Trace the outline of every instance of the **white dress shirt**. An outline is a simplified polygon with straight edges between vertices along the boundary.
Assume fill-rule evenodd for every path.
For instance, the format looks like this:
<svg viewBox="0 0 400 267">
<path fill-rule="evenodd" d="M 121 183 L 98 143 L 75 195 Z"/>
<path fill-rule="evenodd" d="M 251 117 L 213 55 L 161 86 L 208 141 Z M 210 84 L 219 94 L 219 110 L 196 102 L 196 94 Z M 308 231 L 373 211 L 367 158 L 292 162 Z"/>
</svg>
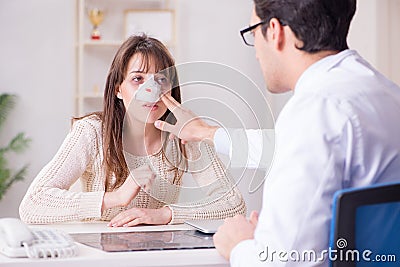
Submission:
<svg viewBox="0 0 400 267">
<path fill-rule="evenodd" d="M 281 112 L 276 124 L 276 148 L 272 166 L 264 185 L 263 204 L 255 234 L 255 239 L 240 242 L 231 252 L 231 266 L 328 266 L 328 261 L 307 261 L 293 262 L 294 254 L 289 255 L 293 250 L 301 253 L 308 249 L 318 253 L 328 248 L 331 214 L 331 205 L 334 193 L 339 189 L 364 186 L 380 183 L 400 181 L 400 88 L 374 69 L 354 51 L 346 50 L 338 54 L 327 57 L 310 66 L 302 75 L 296 85 L 293 95 Z"/>
</svg>

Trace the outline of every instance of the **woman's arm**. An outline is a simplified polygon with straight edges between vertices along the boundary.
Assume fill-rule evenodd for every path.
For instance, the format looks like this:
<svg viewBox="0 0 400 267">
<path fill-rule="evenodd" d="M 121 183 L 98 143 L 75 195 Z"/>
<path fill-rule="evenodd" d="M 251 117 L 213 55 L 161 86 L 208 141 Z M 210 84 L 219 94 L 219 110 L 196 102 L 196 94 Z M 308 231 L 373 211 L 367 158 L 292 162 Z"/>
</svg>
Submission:
<svg viewBox="0 0 400 267">
<path fill-rule="evenodd" d="M 107 192 L 104 195 L 102 206 L 102 211 L 111 208 L 121 206 L 128 206 L 132 201 L 138 194 L 141 188 L 145 191 L 150 190 L 155 178 L 155 174 L 147 164 L 132 170 L 129 175 L 126 179 L 124 183 L 115 191 Z"/>
<path fill-rule="evenodd" d="M 39 173 L 30 186 L 20 205 L 19 211 L 21 219 L 28 223 L 51 223 L 101 217 L 101 207 L 104 194 L 104 182 L 101 174 L 101 164 L 95 160 L 97 154 L 102 152 L 99 149 L 100 138 L 96 127 L 101 127 L 101 122 L 93 119 L 83 119 L 75 122 L 70 133 L 69 133 L 55 156 Z M 88 183 L 96 183 L 95 187 L 99 191 L 91 192 L 73 192 L 69 190 L 72 184 L 76 182 L 82 175 L 86 175 L 89 180 Z M 96 170 L 96 174 L 85 173 L 92 164 Z"/>
<path fill-rule="evenodd" d="M 228 172 L 218 158 L 212 146 L 205 144 L 201 145 L 201 152 L 197 148 L 199 143 L 189 143 L 186 145 L 189 159 L 189 172 L 192 172 L 194 178 L 198 186 L 195 191 L 203 193 L 201 199 L 187 203 L 172 204 L 160 208 L 144 207 L 133 207 L 122 212 L 115 216 L 110 222 L 109 226 L 132 226 L 140 224 L 157 224 L 180 223 L 190 219 L 220 219 L 246 213 L 246 208 L 245 203 L 240 193 L 230 179 Z M 162 191 L 166 190 L 170 194 L 174 194 L 179 191 L 175 185 L 170 184 L 166 187 L 161 187 Z M 188 189 L 182 186 L 181 191 Z"/>
</svg>

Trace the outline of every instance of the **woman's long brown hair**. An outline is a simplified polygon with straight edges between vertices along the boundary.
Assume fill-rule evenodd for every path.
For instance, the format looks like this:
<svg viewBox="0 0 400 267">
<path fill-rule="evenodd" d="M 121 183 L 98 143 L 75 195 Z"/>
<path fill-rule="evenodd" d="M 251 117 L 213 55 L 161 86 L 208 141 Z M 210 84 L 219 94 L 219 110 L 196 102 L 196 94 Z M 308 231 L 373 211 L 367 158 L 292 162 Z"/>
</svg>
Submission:
<svg viewBox="0 0 400 267">
<path fill-rule="evenodd" d="M 117 98 L 117 88 L 124 81 L 128 66 L 129 61 L 133 55 L 137 54 L 141 55 L 142 61 L 142 70 L 147 73 L 151 66 L 150 64 L 155 64 L 155 71 L 157 72 L 166 69 L 171 82 L 171 96 L 180 103 L 181 101 L 180 90 L 177 73 L 174 65 L 175 63 L 167 48 L 161 42 L 154 38 L 149 37 L 143 34 L 129 37 L 121 46 L 118 50 L 113 60 L 107 77 L 104 94 L 103 113 L 98 112 L 90 114 L 84 117 L 95 114 L 102 120 L 103 140 L 103 156 L 104 160 L 103 165 L 106 176 L 106 190 L 112 190 L 120 186 L 125 180 L 129 173 L 123 152 L 122 136 L 123 132 L 124 117 L 126 112 L 122 99 Z M 159 119 L 166 120 L 174 125 L 175 118 L 168 109 L 165 114 Z M 116 176 L 116 183 L 109 189 L 110 181 L 113 174 Z M 184 153 L 183 147 L 179 144 L 179 150 Z M 168 137 L 166 137 L 163 147 L 163 152 Z"/>
</svg>

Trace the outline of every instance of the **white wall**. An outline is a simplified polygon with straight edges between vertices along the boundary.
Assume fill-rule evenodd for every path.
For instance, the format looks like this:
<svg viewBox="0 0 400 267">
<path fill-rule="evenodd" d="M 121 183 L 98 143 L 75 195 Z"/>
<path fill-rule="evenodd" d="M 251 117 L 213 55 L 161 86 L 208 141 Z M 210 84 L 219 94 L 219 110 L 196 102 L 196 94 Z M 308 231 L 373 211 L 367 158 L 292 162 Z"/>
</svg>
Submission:
<svg viewBox="0 0 400 267">
<path fill-rule="evenodd" d="M 0 133 L 0 146 L 20 131 L 24 131 L 33 141 L 29 150 L 15 159 L 10 165 L 16 168 L 30 162 L 30 168 L 26 180 L 15 184 L 0 203 L 0 216 L 18 216 L 18 206 L 28 186 L 36 174 L 54 155 L 68 131 L 71 117 L 74 111 L 75 59 L 74 46 L 75 1 L 71 0 L 0 0 L 0 92 L 16 93 L 19 97 L 17 106 L 10 116 L 4 129 Z M 248 25 L 252 4 L 251 0 L 232 1 L 228 0 L 177 0 L 176 4 L 177 12 L 178 42 L 180 50 L 177 54 L 177 62 L 198 61 L 212 61 L 226 64 L 241 71 L 255 81 L 263 89 L 264 82 L 252 48 L 244 46 L 238 32 L 242 28 Z M 399 0 L 358 0 L 359 9 L 350 36 L 351 46 L 357 49 L 376 66 L 399 83 L 399 46 L 400 34 L 396 28 L 399 24 Z M 266 93 L 267 98 L 271 101 L 276 116 L 289 96 L 273 96 Z M 261 190 L 255 195 L 244 194 L 250 200 L 249 207 L 258 209 L 260 204 Z M 382 30 L 383 20 L 388 26 L 387 30 Z M 243 184 L 241 188 L 246 189 L 248 184 Z"/>
<path fill-rule="evenodd" d="M 396 0 L 359 0 L 357 4 L 357 10 L 350 29 L 348 41 L 351 49 L 355 49 L 376 68 L 399 85 L 400 83 L 400 72 L 398 71 L 400 67 L 400 52 L 398 48 L 400 45 L 400 31 L 397 29 L 400 24 L 400 1 Z"/>
<path fill-rule="evenodd" d="M 74 30 L 74 5 L 72 0 L 12 0 L 14 1 L 0 0 L 0 33 L 1 37 L 0 46 L 0 92 L 14 93 L 19 97 L 16 107 L 12 112 L 0 134 L 0 146 L 6 143 L 17 133 L 21 131 L 25 132 L 32 140 L 29 150 L 24 153 L 13 158 L 9 165 L 16 168 L 28 163 L 30 164 L 29 171 L 25 181 L 15 183 L 0 202 L 0 217 L 7 216 L 17 216 L 18 206 L 26 190 L 32 179 L 45 164 L 50 160 L 57 150 L 69 128 L 70 119 L 73 114 L 74 70 L 74 50 L 73 46 Z"/>
<path fill-rule="evenodd" d="M 386 9 L 387 13 L 385 15 L 387 18 L 389 23 L 387 33 L 388 42 L 387 53 L 387 58 L 389 58 L 387 63 L 389 70 L 388 76 L 392 79 L 398 84 L 400 85 L 400 48 L 399 50 L 400 44 L 400 32 L 398 27 L 400 24 L 400 1 L 396 0 L 388 0 L 388 4 Z"/>
</svg>

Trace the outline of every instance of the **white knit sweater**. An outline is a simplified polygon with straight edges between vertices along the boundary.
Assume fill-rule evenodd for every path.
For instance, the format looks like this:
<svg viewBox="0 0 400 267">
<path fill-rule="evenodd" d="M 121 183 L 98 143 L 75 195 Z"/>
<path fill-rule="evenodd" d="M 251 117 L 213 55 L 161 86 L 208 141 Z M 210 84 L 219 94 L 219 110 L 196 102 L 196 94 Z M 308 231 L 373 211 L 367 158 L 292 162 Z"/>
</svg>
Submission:
<svg viewBox="0 0 400 267">
<path fill-rule="evenodd" d="M 177 152 L 172 142 L 177 142 L 177 140 L 170 141 L 165 153 L 160 152 L 149 156 L 140 156 L 126 155 L 126 162 L 130 169 L 138 167 L 146 163 L 151 163 L 156 173 L 156 179 L 149 194 L 141 190 L 139 193 L 127 207 L 117 207 L 101 211 L 102 202 L 105 191 L 105 174 L 102 164 L 103 160 L 102 145 L 102 132 L 101 121 L 93 115 L 75 122 L 73 126 L 56 155 L 40 172 L 30 186 L 20 205 L 19 211 L 21 219 L 27 223 L 48 223 L 83 220 L 109 220 L 122 211 L 132 207 L 149 208 L 160 208 L 168 204 L 172 211 L 172 219 L 170 223 L 180 223 L 189 219 L 220 219 L 246 213 L 246 207 L 240 192 L 234 187 L 226 169 L 217 157 L 212 147 L 204 143 L 193 143 L 186 145 L 186 152 L 189 160 L 188 166 L 198 186 L 196 191 L 200 189 L 203 194 L 201 198 L 188 203 L 177 203 L 181 187 L 181 180 L 174 184 L 172 183 L 173 179 L 177 174 L 177 170 L 171 170 L 170 162 L 176 163 Z M 82 192 L 74 192 L 69 189 L 80 178 Z M 111 184 L 106 185 L 110 188 L 116 181 L 111 179 Z M 182 179 L 188 179 L 185 175 Z"/>
</svg>

